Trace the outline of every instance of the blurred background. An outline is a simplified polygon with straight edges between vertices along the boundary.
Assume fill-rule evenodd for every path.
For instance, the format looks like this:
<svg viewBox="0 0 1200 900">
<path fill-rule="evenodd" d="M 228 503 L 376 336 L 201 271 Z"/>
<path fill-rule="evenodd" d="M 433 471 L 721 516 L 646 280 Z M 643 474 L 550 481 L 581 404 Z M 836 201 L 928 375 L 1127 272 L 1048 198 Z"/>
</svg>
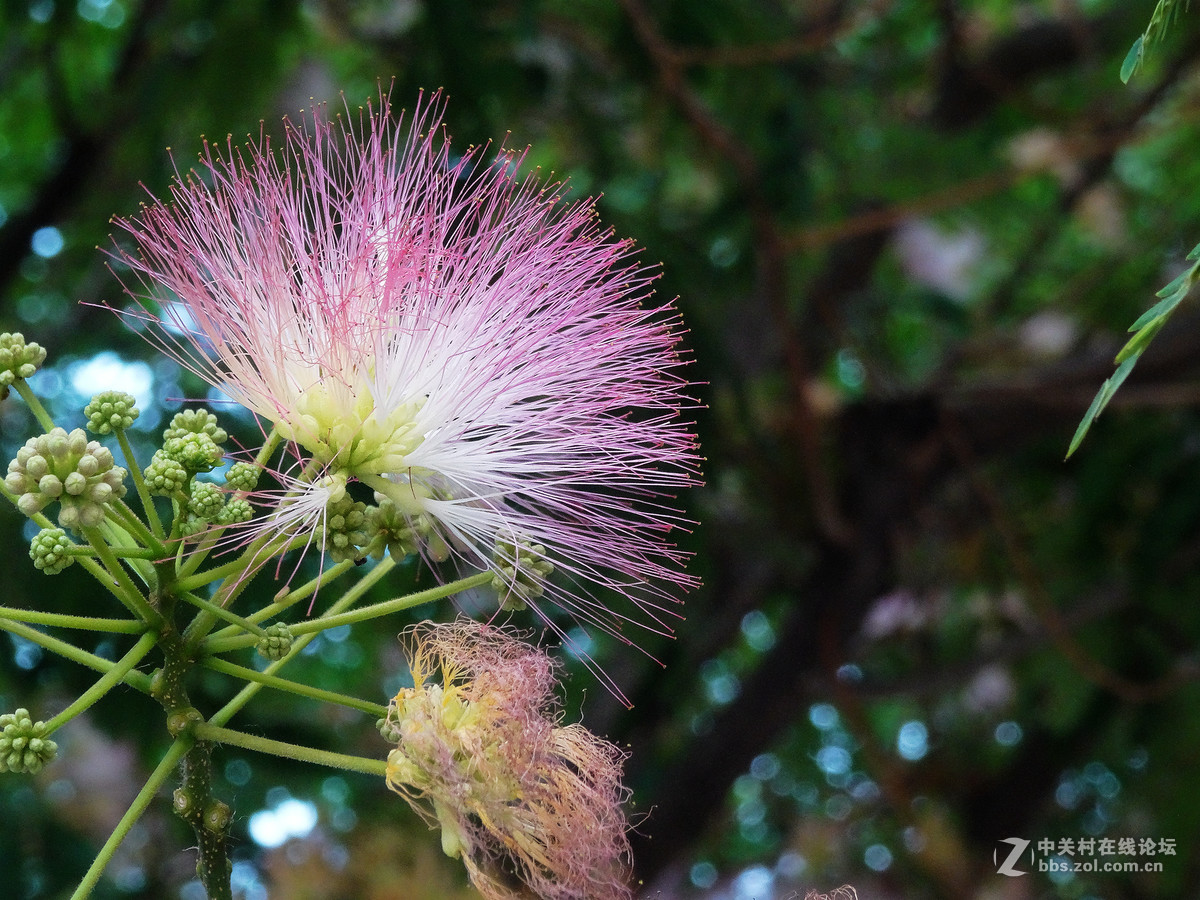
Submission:
<svg viewBox="0 0 1200 900">
<path fill-rule="evenodd" d="M 140 444 L 148 457 L 167 416 L 206 391 L 96 305 L 125 302 L 101 255 L 111 216 L 135 213 L 147 190 L 162 196 L 176 164 L 185 169 L 208 138 L 281 133 L 280 118 L 318 101 L 364 103 L 394 78 L 393 103 L 410 107 L 421 87 L 448 91 L 447 125 L 457 146 L 503 140 L 599 202 L 602 218 L 662 263 L 661 294 L 677 299 L 687 325 L 707 485 L 681 499 L 699 525 L 682 539 L 705 586 L 689 595 L 673 640 L 634 634 L 644 653 L 594 634 L 586 646 L 634 703 L 626 710 L 576 661 L 569 660 L 564 714 L 628 748 L 638 897 L 783 900 L 852 883 L 863 898 L 1136 898 L 1200 896 L 1200 491 L 1200 317 L 1185 303 L 1074 458 L 1063 463 L 1069 439 L 1132 322 L 1179 271 L 1200 230 L 1200 20 L 1185 12 L 1128 87 L 1117 76 L 1154 3 L 1092 0 L 4 0 L 0 14 L 0 330 L 21 331 L 50 350 L 49 364 L 30 383 L 68 428 L 96 389 L 126 389 L 141 400 Z M 236 803 L 236 895 L 247 900 L 397 900 L 470 897 L 459 863 L 441 857 L 436 837 L 381 782 L 231 750 L 220 751 L 223 796 Z M 119 691 L 59 733 L 61 758 L 35 779 L 0 778 L 0 895 L 16 898 L 66 898 L 168 742 L 159 708 L 134 691 Z M 95 897 L 201 900 L 188 833 L 162 800 L 137 826 Z M 383 701 L 403 682 L 399 616 L 385 628 L 336 631 L 315 642 L 290 676 Z M 387 751 L 367 718 L 264 692 L 233 724 L 282 739 L 379 756 Z M 3 603 L 105 615 L 117 612 L 76 567 L 48 582 L 30 564 L 21 517 L 0 509 Z M 46 719 L 92 682 L 91 674 L 0 633 L 0 709 L 26 706 Z M 1160 871 L 1065 871 L 998 874 L 1017 836 L 1044 862 L 1131 863 Z M 0 406 L 0 447 L 8 457 L 36 428 L 15 396 Z M 380 587 L 380 599 L 431 577 L 412 565 Z M 230 691 L 215 673 L 192 692 L 202 710 Z M 254 423 L 228 412 L 231 430 L 252 444 Z M 108 637 L 89 649 L 115 659 L 126 644 Z"/>
</svg>

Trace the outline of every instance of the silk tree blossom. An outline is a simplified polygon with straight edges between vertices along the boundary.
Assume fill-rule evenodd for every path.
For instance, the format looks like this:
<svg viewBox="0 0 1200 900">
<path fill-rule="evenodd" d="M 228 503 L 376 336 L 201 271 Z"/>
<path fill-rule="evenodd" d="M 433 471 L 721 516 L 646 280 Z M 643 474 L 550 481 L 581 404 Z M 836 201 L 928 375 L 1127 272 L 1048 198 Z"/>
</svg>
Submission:
<svg viewBox="0 0 1200 900">
<path fill-rule="evenodd" d="M 521 154 L 472 148 L 456 159 L 442 125 L 443 102 L 438 94 L 420 100 L 409 123 L 393 116 L 387 99 L 343 120 L 319 106 L 300 122 L 285 120 L 283 146 L 276 149 L 265 135 L 243 147 L 205 145 L 198 168 L 178 174 L 167 201 L 154 200 L 132 218 L 115 220 L 136 241 L 136 251 L 118 246 L 111 255 L 135 274 L 126 286 L 138 304 L 120 313 L 180 363 L 255 413 L 290 441 L 315 490 L 328 494 L 329 476 L 360 481 L 423 530 L 425 556 L 432 545 L 514 580 L 521 563 L 496 547 L 535 549 L 558 571 L 544 597 L 617 634 L 625 620 L 668 631 L 675 595 L 694 583 L 666 532 L 684 523 L 670 503 L 675 491 L 698 482 L 695 438 L 679 411 L 692 405 L 680 367 L 678 318 L 671 306 L 651 297 L 656 271 L 639 263 L 631 243 L 601 228 L 592 201 L 567 201 L 564 186 L 520 175 Z M 591 595 L 597 585 L 635 601 L 615 611 Z M 311 504 L 292 502 L 302 525 L 319 521 Z M 287 523 L 286 507 L 267 519 L 275 529 Z"/>
<path fill-rule="evenodd" d="M 556 667 L 548 656 L 503 630 L 463 619 L 448 624 L 419 626 L 411 631 L 409 654 L 414 687 L 399 690 L 380 729 L 398 745 L 387 757 L 387 786 L 406 798 L 417 812 L 440 830 L 445 854 L 462 859 L 473 884 L 487 900 L 512 900 L 529 895 L 508 885 L 513 874 L 543 900 L 628 900 L 629 848 L 623 804 L 628 793 L 621 785 L 622 751 L 577 724 L 561 726 L 553 699 Z"/>
</svg>

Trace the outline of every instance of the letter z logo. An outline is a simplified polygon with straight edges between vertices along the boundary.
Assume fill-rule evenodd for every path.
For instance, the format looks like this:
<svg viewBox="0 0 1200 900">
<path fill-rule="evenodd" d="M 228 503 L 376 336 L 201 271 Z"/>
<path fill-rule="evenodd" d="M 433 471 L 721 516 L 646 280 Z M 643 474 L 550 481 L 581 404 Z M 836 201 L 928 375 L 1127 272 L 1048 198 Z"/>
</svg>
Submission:
<svg viewBox="0 0 1200 900">
<path fill-rule="evenodd" d="M 1030 841 L 1022 838 L 1012 837 L 1000 841 L 999 843 L 1011 844 L 1013 848 L 1005 860 L 997 865 L 997 873 L 1007 876 L 1019 876 L 1027 873 L 1015 868 L 1015 864 L 1030 844 Z M 998 852 L 994 849 L 992 862 L 996 863 Z"/>
</svg>

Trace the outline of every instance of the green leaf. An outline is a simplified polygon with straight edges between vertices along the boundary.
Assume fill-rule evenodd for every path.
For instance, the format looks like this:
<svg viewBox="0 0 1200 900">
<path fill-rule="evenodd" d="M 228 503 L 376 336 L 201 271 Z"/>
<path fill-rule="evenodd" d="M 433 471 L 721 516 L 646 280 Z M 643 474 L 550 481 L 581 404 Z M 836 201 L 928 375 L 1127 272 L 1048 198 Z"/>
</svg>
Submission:
<svg viewBox="0 0 1200 900">
<path fill-rule="evenodd" d="M 1144 313 L 1129 327 L 1128 332 L 1134 332 L 1141 330 L 1158 317 L 1168 315 L 1179 304 L 1187 292 L 1179 292 L 1178 294 L 1168 297 L 1158 302 Z"/>
<path fill-rule="evenodd" d="M 1118 365 L 1136 360 L 1166 323 L 1168 316 L 1164 314 L 1159 316 L 1152 322 L 1138 331 L 1125 345 L 1119 352 L 1114 360 Z"/>
<path fill-rule="evenodd" d="M 1138 37 L 1125 58 L 1120 71 L 1120 78 L 1122 82 L 1127 84 L 1130 79 L 1139 67 L 1142 61 L 1144 41 L 1144 35 Z"/>
<path fill-rule="evenodd" d="M 1163 288 L 1156 292 L 1156 296 L 1161 298 L 1166 297 L 1178 290 L 1182 286 L 1193 276 L 1195 267 L 1192 267 L 1179 275 Z"/>
<path fill-rule="evenodd" d="M 1070 443 L 1066 456 L 1067 459 L 1075 452 L 1082 442 L 1094 421 L 1107 405 L 1118 389 L 1131 372 L 1136 362 L 1137 356 L 1129 359 L 1118 368 L 1111 377 L 1104 382 L 1081 421 Z"/>
</svg>

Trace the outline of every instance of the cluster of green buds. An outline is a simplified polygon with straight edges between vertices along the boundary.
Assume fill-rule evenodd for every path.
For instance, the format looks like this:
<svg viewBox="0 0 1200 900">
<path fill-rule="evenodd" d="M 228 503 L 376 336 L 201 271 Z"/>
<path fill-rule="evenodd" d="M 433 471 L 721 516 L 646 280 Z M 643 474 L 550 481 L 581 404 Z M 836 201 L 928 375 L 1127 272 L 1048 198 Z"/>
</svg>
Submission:
<svg viewBox="0 0 1200 900">
<path fill-rule="evenodd" d="M 497 570 L 490 585 L 500 594 L 502 608 L 508 610 L 520 610 L 525 608 L 529 602 L 539 598 L 544 594 L 546 579 L 554 570 L 554 566 L 546 557 L 545 546 L 525 540 L 519 540 L 511 537 L 498 539 L 492 556 Z"/>
<path fill-rule="evenodd" d="M 127 393 L 119 391 L 106 391 L 94 396 L 85 408 L 84 413 L 88 420 L 87 429 L 93 433 L 103 435 L 128 430 L 140 414 L 135 398 Z"/>
<path fill-rule="evenodd" d="M 27 379 L 32 376 L 46 359 L 47 351 L 35 342 L 27 342 L 21 333 L 0 332 L 0 399 L 7 395 L 9 387 L 19 379 Z"/>
<path fill-rule="evenodd" d="M 57 756 L 57 743 L 46 736 L 47 732 L 45 723 L 40 721 L 34 722 L 27 709 L 21 708 L 12 713 L 0 716 L 0 773 L 6 772 L 36 774 Z"/>
<path fill-rule="evenodd" d="M 29 554 L 36 568 L 48 575 L 58 574 L 69 566 L 75 559 L 69 551 L 75 546 L 64 530 L 57 528 L 43 528 L 31 541 Z"/>
<path fill-rule="evenodd" d="M 63 428 L 54 428 L 51 432 L 28 440 L 9 465 L 5 483 L 8 490 L 19 496 L 18 507 L 26 515 L 33 516 L 57 500 L 61 506 L 57 520 L 62 527 L 75 529 L 98 526 L 104 519 L 107 505 L 125 496 L 125 469 L 114 465 L 112 453 L 96 441 L 89 441 L 81 428 L 68 433 Z"/>
<path fill-rule="evenodd" d="M 325 549 L 330 558 L 335 562 L 362 560 L 366 555 L 364 549 L 370 541 L 369 525 L 366 504 L 352 499 L 349 495 L 343 493 L 340 498 L 329 503 L 326 510 Z"/>
<path fill-rule="evenodd" d="M 191 473 L 207 472 L 219 465 L 225 453 L 221 446 L 228 438 L 227 432 L 219 426 L 216 416 L 204 409 L 189 409 L 177 413 L 163 433 L 162 455 L 180 464 Z"/>
<path fill-rule="evenodd" d="M 287 623 L 277 622 L 266 628 L 264 637 L 260 639 L 256 645 L 256 652 L 261 656 L 272 661 L 277 661 L 286 657 L 291 649 L 293 641 L 291 630 Z"/>
<path fill-rule="evenodd" d="M 376 558 L 381 558 L 385 550 L 397 561 L 422 551 L 433 562 L 444 562 L 449 556 L 449 547 L 434 529 L 428 517 L 422 513 L 405 512 L 392 499 L 377 491 L 374 495 L 375 505 L 367 508 L 367 522 L 366 529 L 370 537 L 369 543 L 365 549 L 368 554 Z"/>
</svg>

